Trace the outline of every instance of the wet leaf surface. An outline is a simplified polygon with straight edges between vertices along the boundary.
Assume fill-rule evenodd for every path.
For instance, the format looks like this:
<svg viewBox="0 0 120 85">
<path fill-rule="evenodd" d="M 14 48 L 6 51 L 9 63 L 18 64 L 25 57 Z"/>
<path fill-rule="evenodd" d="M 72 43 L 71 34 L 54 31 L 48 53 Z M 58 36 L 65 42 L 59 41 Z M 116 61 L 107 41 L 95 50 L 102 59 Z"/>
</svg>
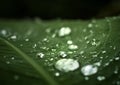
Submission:
<svg viewBox="0 0 120 85">
<path fill-rule="evenodd" d="M 55 85 L 59 84 L 68 85 L 80 85 L 78 84 L 87 85 L 112 85 L 110 84 L 116 85 L 120 85 L 120 67 L 119 63 L 120 51 L 120 27 L 119 22 L 120 24 L 120 18 L 118 17 L 113 17 L 111 18 L 107 18 L 99 20 L 95 20 L 83 21 L 79 20 L 73 21 L 62 20 L 50 21 L 31 21 L 23 20 L 19 21 L 11 20 L 12 21 L 2 20 L 0 22 L 0 77 L 0 82 L 4 84 L 4 85 L 8 85 L 9 84 L 14 85 L 18 84 L 19 85 L 23 84 L 23 85 L 27 84 L 34 85 L 40 85 L 48 84 Z M 84 68 L 84 71 L 81 70 Z"/>
</svg>

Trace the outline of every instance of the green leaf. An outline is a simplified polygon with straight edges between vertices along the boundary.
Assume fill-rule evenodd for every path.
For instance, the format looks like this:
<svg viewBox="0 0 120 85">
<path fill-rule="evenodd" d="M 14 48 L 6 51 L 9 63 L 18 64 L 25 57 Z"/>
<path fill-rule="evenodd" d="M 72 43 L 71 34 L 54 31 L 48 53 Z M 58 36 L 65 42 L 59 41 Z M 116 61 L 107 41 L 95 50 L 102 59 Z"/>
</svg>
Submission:
<svg viewBox="0 0 120 85">
<path fill-rule="evenodd" d="M 31 21 L 23 20 L 19 21 L 13 20 L 8 21 L 6 20 L 0 20 L 0 77 L 0 82 L 5 85 L 9 84 L 14 85 L 18 84 L 19 85 L 23 84 L 23 85 L 27 84 L 34 85 L 45 85 L 43 84 L 57 85 L 61 84 L 66 85 L 80 85 L 78 84 L 87 85 L 103 85 L 118 84 L 120 79 L 119 78 L 120 74 L 119 70 L 120 66 L 119 60 L 120 50 L 120 27 L 119 22 L 120 24 L 120 18 L 118 17 L 111 17 L 113 18 L 108 18 L 96 20 L 83 21 L 79 20 L 73 21 L 62 20 L 50 21 L 43 21 L 43 22 L 39 20 Z M 62 51 L 66 52 L 67 56 L 66 55 L 65 59 L 73 59 L 78 61 L 80 65 L 81 66 L 77 69 L 73 71 L 69 72 L 62 72 L 55 68 L 55 65 L 57 61 L 64 58 L 60 56 L 60 55 L 61 50 Z M 84 76 L 82 72 L 81 73 L 81 68 L 86 65 L 92 65 L 99 62 L 102 65 L 98 66 L 97 65 L 98 70 L 97 73 L 90 76 Z M 71 33 L 67 35 L 63 36 L 59 36 L 60 29 L 63 27 L 67 27 L 71 29 Z M 74 45 L 78 45 L 78 49 L 70 49 L 68 44 L 66 43 L 70 40 L 72 40 Z M 43 56 L 41 57 L 36 54 L 40 53 L 44 54 L 44 58 Z M 56 75 L 54 74 L 59 73 L 60 75 Z"/>
</svg>

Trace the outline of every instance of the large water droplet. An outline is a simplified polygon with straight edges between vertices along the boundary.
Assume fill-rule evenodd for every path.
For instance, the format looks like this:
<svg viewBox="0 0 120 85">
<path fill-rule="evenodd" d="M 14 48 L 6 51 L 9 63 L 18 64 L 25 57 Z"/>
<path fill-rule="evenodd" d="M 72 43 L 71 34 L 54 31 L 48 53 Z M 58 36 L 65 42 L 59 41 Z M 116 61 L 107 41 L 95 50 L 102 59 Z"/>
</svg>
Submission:
<svg viewBox="0 0 120 85">
<path fill-rule="evenodd" d="M 87 66 L 83 66 L 81 69 L 82 74 L 85 76 L 89 76 L 94 74 L 97 73 L 98 69 L 97 66 L 91 65 L 86 65 Z"/>
<path fill-rule="evenodd" d="M 63 27 L 59 30 L 58 34 L 61 38 L 62 37 L 70 34 L 71 33 L 71 29 L 68 27 Z"/>
<path fill-rule="evenodd" d="M 73 59 L 61 59 L 57 61 L 55 65 L 55 68 L 63 72 L 66 72 L 73 71 L 79 68 L 79 64 L 78 61 L 77 61 Z"/>
</svg>

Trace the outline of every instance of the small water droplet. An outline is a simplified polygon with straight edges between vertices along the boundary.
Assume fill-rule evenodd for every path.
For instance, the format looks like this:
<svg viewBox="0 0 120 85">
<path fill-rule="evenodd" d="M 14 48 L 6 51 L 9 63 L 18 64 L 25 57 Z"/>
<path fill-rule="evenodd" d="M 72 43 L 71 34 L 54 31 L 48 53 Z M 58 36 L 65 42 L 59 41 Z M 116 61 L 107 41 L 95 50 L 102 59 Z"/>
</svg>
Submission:
<svg viewBox="0 0 120 85">
<path fill-rule="evenodd" d="M 49 29 L 48 27 L 46 30 L 46 33 L 50 33 L 51 31 L 50 27 Z"/>
<path fill-rule="evenodd" d="M 72 44 L 73 43 L 72 40 L 68 40 L 67 43 L 68 44 Z"/>
<path fill-rule="evenodd" d="M 66 52 L 62 51 L 61 52 L 60 50 L 59 55 L 64 58 L 65 57 L 67 56 Z"/>
<path fill-rule="evenodd" d="M 93 24 L 89 23 L 91 24 L 88 24 L 89 29 L 90 28 L 93 27 Z"/>
<path fill-rule="evenodd" d="M 86 36 L 83 38 L 86 40 L 89 38 Z"/>
<path fill-rule="evenodd" d="M 24 44 L 20 44 L 21 48 L 23 45 Z"/>
<path fill-rule="evenodd" d="M 26 41 L 26 42 L 30 40 L 28 38 L 24 40 Z"/>
<path fill-rule="evenodd" d="M 10 64 L 10 61 L 6 61 L 6 64 Z"/>
<path fill-rule="evenodd" d="M 101 66 L 101 62 L 97 62 L 93 64 L 96 66 Z"/>
<path fill-rule="evenodd" d="M 62 27 L 59 31 L 58 33 L 59 37 L 62 37 L 70 34 L 71 32 L 71 28 L 67 27 Z"/>
<path fill-rule="evenodd" d="M 57 72 L 56 71 L 55 76 L 59 77 L 57 76 L 60 76 L 60 74 L 61 73 Z"/>
<path fill-rule="evenodd" d="M 40 58 L 43 58 L 45 54 L 41 53 L 37 53 L 36 56 Z"/>
<path fill-rule="evenodd" d="M 7 33 L 7 31 L 5 30 L 1 30 L 1 33 L 4 37 Z"/>
<path fill-rule="evenodd" d="M 14 75 L 14 79 L 17 80 L 19 79 L 19 76 L 18 75 Z"/>
<path fill-rule="evenodd" d="M 93 59 L 94 58 L 98 57 L 97 53 L 96 55 L 92 55 Z"/>
<path fill-rule="evenodd" d="M 116 57 L 115 59 L 116 61 L 120 59 L 120 57 Z"/>
<path fill-rule="evenodd" d="M 16 58 L 13 57 L 10 59 L 14 60 Z"/>
<path fill-rule="evenodd" d="M 74 44 L 70 45 L 67 47 L 71 50 L 77 50 L 78 48 L 78 46 L 76 45 L 72 45 Z"/>
<path fill-rule="evenodd" d="M 82 74 L 85 76 L 89 76 L 97 73 L 98 69 L 98 67 L 93 65 L 86 65 L 82 67 L 81 70 Z"/>
<path fill-rule="evenodd" d="M 89 42 L 91 41 L 86 41 L 87 44 L 91 43 Z"/>
<path fill-rule="evenodd" d="M 33 48 L 36 48 L 37 46 L 37 44 L 35 44 L 34 43 Z"/>
<path fill-rule="evenodd" d="M 10 38 L 13 40 L 17 39 L 17 36 L 15 35 L 11 36 Z"/>
<path fill-rule="evenodd" d="M 80 53 L 81 55 L 84 54 L 84 51 L 81 51 Z"/>
<path fill-rule="evenodd" d="M 78 61 L 77 61 L 73 59 L 61 59 L 57 61 L 55 65 L 55 68 L 63 72 L 66 72 L 73 71 L 79 68 L 79 64 Z"/>
<path fill-rule="evenodd" d="M 102 81 L 106 79 L 105 76 L 98 76 L 97 79 L 98 81 Z"/>
<path fill-rule="evenodd" d="M 88 78 L 86 75 L 85 80 L 89 80 L 89 76 Z"/>
<path fill-rule="evenodd" d="M 117 66 L 116 65 L 114 72 L 114 74 L 117 74 L 119 70 Z"/>
<path fill-rule="evenodd" d="M 105 52 L 107 51 L 102 51 L 103 54 L 107 53 Z"/>
<path fill-rule="evenodd" d="M 94 47 L 95 46 L 97 45 L 95 41 L 91 43 Z"/>
</svg>

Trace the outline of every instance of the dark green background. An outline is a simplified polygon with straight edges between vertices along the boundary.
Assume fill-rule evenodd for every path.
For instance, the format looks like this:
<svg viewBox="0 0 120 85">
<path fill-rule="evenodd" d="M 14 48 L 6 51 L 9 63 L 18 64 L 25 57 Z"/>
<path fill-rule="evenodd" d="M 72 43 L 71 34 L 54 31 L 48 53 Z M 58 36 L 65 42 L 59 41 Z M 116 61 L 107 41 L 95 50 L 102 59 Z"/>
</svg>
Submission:
<svg viewBox="0 0 120 85">
<path fill-rule="evenodd" d="M 97 18 L 114 15 L 118 15 L 120 12 L 120 0 L 0 0 L 0 18 L 31 18 L 38 17 L 42 19 L 54 19 L 58 18 L 69 19 L 82 19 Z"/>
</svg>

